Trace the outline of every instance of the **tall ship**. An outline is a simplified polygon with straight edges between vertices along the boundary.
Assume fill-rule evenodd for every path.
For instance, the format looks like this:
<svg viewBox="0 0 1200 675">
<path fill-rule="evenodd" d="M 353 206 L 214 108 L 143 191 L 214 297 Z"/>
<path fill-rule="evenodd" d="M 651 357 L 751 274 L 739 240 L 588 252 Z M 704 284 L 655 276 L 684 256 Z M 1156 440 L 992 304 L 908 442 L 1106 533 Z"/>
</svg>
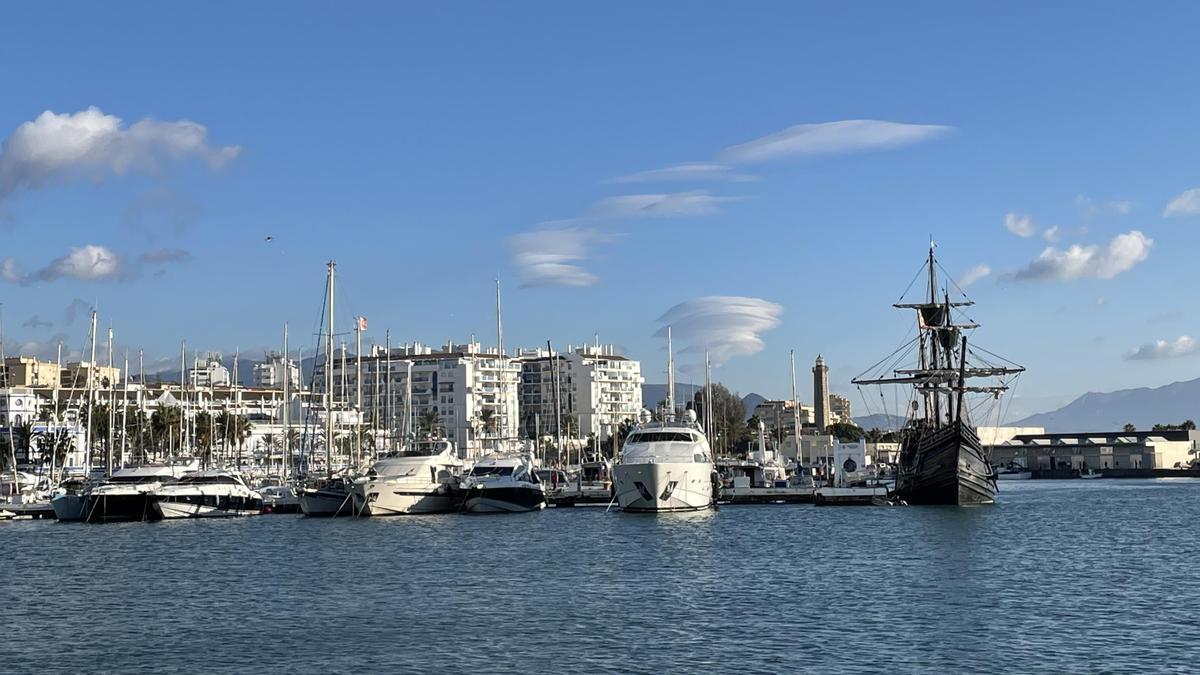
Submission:
<svg viewBox="0 0 1200 675">
<path fill-rule="evenodd" d="M 852 380 L 855 385 L 898 385 L 911 387 L 905 426 L 900 431 L 901 447 L 897 464 L 895 495 L 910 505 L 977 505 L 994 503 L 998 480 L 971 419 L 973 413 L 984 419 L 1002 420 L 1004 394 L 1025 368 L 967 341 L 978 326 L 965 312 L 974 304 L 942 269 L 947 285 L 939 286 L 935 245 L 931 242 L 927 260 L 909 287 L 924 279 L 921 299 L 905 302 L 908 290 L 893 307 L 916 312 L 916 336 L 880 362 L 872 370 Z"/>
</svg>

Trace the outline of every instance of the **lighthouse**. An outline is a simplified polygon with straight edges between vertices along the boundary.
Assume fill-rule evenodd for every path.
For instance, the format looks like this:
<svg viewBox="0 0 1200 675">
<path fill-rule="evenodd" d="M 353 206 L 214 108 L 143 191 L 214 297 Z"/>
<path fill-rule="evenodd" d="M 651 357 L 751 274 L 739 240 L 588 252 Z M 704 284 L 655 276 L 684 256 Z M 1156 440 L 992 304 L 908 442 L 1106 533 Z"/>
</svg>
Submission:
<svg viewBox="0 0 1200 675">
<path fill-rule="evenodd" d="M 815 421 L 819 433 L 824 434 L 830 423 L 828 369 L 822 355 L 819 354 L 813 368 Z"/>
</svg>

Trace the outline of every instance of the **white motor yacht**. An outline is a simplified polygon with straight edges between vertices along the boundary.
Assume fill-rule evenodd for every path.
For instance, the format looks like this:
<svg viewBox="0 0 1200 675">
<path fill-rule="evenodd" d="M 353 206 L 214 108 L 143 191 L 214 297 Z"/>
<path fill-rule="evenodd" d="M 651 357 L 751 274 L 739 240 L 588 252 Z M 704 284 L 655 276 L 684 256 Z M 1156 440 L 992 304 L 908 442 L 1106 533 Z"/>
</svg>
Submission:
<svg viewBox="0 0 1200 675">
<path fill-rule="evenodd" d="M 651 512 L 692 511 L 712 508 L 714 504 L 715 467 L 708 441 L 696 421 L 695 411 L 685 410 L 682 420 L 651 421 L 650 411 L 642 410 L 641 423 L 627 438 L 614 471 L 616 498 L 622 510 L 629 512 Z"/>
<path fill-rule="evenodd" d="M 185 463 L 155 464 L 129 467 L 117 470 L 109 477 L 83 494 L 82 519 L 90 523 L 146 520 L 154 516 L 150 495 L 164 483 L 196 470 L 198 466 L 197 460 Z M 56 505 L 56 514 L 59 509 Z"/>
<path fill-rule="evenodd" d="M 463 477 L 459 488 L 461 510 L 472 513 L 500 513 L 538 511 L 546 506 L 546 491 L 538 478 L 531 456 L 490 455 L 477 461 L 468 475 Z"/>
<path fill-rule="evenodd" d="M 258 515 L 263 512 L 263 500 L 260 493 L 249 488 L 239 475 L 220 469 L 193 472 L 161 486 L 152 492 L 151 497 L 156 515 L 164 519 L 214 517 L 228 517 Z"/>
<path fill-rule="evenodd" d="M 415 442 L 411 448 L 394 455 L 382 458 L 374 463 L 366 476 L 356 481 L 352 489 L 355 514 L 372 516 L 441 513 L 455 511 L 454 489 L 462 473 L 463 462 L 458 456 L 453 444 L 448 441 Z"/>
</svg>

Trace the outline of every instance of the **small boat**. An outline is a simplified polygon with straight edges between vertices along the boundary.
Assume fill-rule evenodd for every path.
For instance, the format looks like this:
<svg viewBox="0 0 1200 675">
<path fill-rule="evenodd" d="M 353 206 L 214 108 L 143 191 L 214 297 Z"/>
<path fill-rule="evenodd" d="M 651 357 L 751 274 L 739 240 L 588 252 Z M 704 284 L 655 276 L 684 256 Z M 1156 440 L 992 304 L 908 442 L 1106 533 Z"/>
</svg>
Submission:
<svg viewBox="0 0 1200 675">
<path fill-rule="evenodd" d="M 463 477 L 459 490 L 460 510 L 470 513 L 510 513 L 536 511 L 546 507 L 546 491 L 536 475 L 531 455 L 491 455 L 476 462 L 469 474 Z"/>
<path fill-rule="evenodd" d="M 998 480 L 1026 480 L 1032 478 L 1032 471 L 1031 471 L 1020 465 L 1013 464 L 1006 466 L 994 468 Z"/>
<path fill-rule="evenodd" d="M 174 481 L 166 483 L 151 493 L 155 515 L 164 519 L 215 517 L 231 517 L 257 515 L 263 512 L 263 500 L 260 493 L 249 488 L 240 476 L 224 470 L 207 470 L 190 473 Z"/>
<path fill-rule="evenodd" d="M 291 487 L 286 485 L 273 485 L 259 488 L 259 492 L 262 497 L 264 513 L 279 514 L 294 514 L 300 512 L 300 500 Z"/>
<path fill-rule="evenodd" d="M 1084 479 L 1097 479 L 1103 477 L 1103 472 L 1092 469 L 1089 469 L 1085 471 L 1080 471 L 1079 478 Z"/>
</svg>

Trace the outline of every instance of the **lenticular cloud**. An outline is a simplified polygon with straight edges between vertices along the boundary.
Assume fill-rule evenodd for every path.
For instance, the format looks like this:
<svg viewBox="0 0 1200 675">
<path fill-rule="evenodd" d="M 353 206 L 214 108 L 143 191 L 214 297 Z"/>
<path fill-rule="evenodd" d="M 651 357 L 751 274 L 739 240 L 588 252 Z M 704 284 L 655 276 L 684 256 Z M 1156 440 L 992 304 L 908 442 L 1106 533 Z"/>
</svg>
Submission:
<svg viewBox="0 0 1200 675">
<path fill-rule="evenodd" d="M 735 357 L 751 355 L 762 351 L 764 344 L 760 334 L 778 326 L 783 309 L 782 305 L 758 298 L 735 296 L 708 296 L 685 301 L 667 310 L 657 321 L 665 326 L 655 334 L 665 338 L 667 325 L 671 328 L 673 337 L 685 346 L 682 351 L 701 355 L 707 348 L 714 366 L 718 366 Z"/>
</svg>

